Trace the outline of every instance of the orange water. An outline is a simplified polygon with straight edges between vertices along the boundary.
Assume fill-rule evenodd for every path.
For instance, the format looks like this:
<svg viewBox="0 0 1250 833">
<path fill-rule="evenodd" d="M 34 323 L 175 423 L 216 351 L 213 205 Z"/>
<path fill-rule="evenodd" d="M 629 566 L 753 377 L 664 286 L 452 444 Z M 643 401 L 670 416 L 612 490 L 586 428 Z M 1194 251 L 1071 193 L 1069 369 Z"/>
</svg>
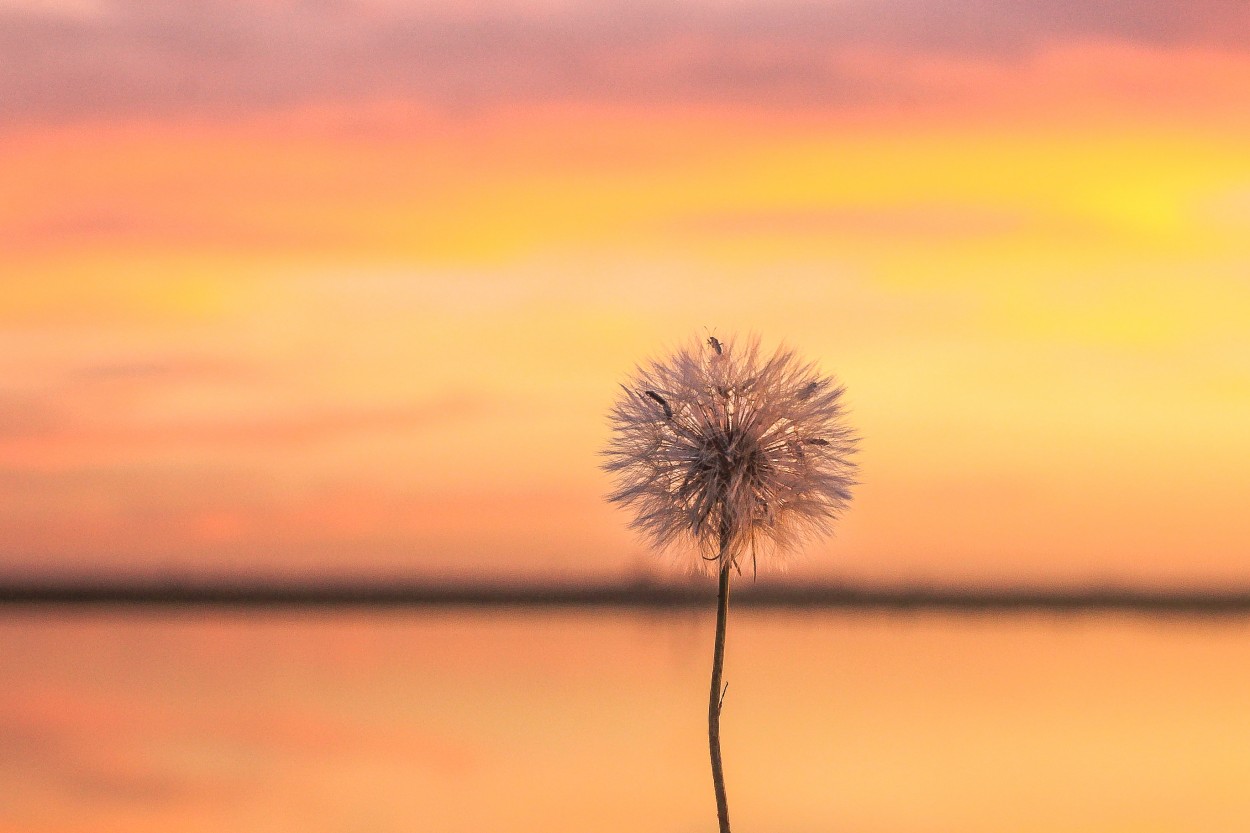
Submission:
<svg viewBox="0 0 1250 833">
<path fill-rule="evenodd" d="M 0 615 L 0 831 L 500 831 L 674 833 L 715 829 L 705 734 L 711 620 L 705 615 L 380 613 L 308 614 L 8 614 Z M 883 616 L 740 613 L 730 618 L 723 749 L 735 831 L 883 833 L 1176 833 L 1250 830 L 1250 623 L 1106 618 Z"/>
</svg>

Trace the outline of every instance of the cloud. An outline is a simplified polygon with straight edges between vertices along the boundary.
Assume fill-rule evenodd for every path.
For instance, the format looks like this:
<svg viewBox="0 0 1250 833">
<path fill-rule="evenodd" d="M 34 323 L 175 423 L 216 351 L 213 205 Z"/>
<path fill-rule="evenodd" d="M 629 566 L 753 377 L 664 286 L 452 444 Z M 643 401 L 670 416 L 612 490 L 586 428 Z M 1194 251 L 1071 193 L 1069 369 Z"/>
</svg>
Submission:
<svg viewBox="0 0 1250 833">
<path fill-rule="evenodd" d="M 477 417 L 485 411 L 483 400 L 456 392 L 413 403 L 301 408 L 232 416 L 171 418 L 159 421 L 92 416 L 93 409 L 82 400 L 56 405 L 31 398 L 7 404 L 0 399 L 0 460 L 10 461 L 40 458 L 44 455 L 87 454 L 107 450 L 110 456 L 127 449 L 173 449 L 202 446 L 236 449 L 321 444 L 354 437 L 402 434 Z"/>
<path fill-rule="evenodd" d="M 0 5 L 0 117 L 15 123 L 122 115 L 149 117 L 183 113 L 248 113 L 315 102 L 404 99 L 452 112 L 469 112 L 501 104 L 565 100 L 651 104 L 739 102 L 832 106 L 863 101 L 904 100 L 915 91 L 888 76 L 864 77 L 842 61 L 846 53 L 867 50 L 904 55 L 943 54 L 1004 62 L 1058 42 L 1117 41 L 1153 47 L 1197 47 L 1244 51 L 1250 43 L 1250 7 L 1241 0 L 945 0 L 640 4 L 623 3 L 516 5 L 464 12 L 451 3 L 348 2 L 247 4 L 225 0 L 191 3 L 162 1 L 86 6 L 67 16 L 43 4 Z"/>
<path fill-rule="evenodd" d="M 902 236 L 912 239 L 938 239 L 943 240 L 1002 236 L 1016 232 L 1039 219 L 1019 210 L 989 206 L 954 204 L 905 204 L 885 206 L 860 206 L 817 209 L 763 210 L 709 213 L 682 219 L 670 225 L 680 234 L 706 235 L 717 238 L 740 239 L 745 236 L 851 236 L 895 240 Z"/>
<path fill-rule="evenodd" d="M 59 419 L 55 408 L 38 397 L 28 394 L 0 393 L 0 443 L 9 440 L 21 440 L 42 436 L 56 429 Z"/>
<path fill-rule="evenodd" d="M 186 382 L 190 381 L 255 382 L 264 380 L 264 374 L 257 368 L 244 363 L 208 357 L 187 357 L 169 358 L 158 358 L 88 363 L 74 368 L 69 373 L 69 380 L 74 383 L 109 383 L 121 381 Z"/>
</svg>

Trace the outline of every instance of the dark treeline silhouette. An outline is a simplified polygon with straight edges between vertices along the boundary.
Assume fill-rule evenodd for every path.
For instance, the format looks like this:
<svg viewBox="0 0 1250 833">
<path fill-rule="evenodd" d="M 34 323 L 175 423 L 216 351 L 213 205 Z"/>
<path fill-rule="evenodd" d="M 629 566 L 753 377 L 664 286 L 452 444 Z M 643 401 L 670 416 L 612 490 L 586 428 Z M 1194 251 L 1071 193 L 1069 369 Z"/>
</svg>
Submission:
<svg viewBox="0 0 1250 833">
<path fill-rule="evenodd" d="M 699 583 L 663 584 L 637 580 L 598 583 L 461 581 L 456 583 L 407 580 L 244 581 L 136 580 L 12 580 L 0 583 L 0 605 L 11 607 L 264 608 L 328 609 L 345 608 L 587 608 L 655 610 L 710 610 L 715 602 L 715 587 Z M 1250 616 L 1250 588 L 1177 588 L 997 586 L 873 586 L 838 583 L 746 583 L 734 589 L 734 606 L 756 609 L 882 611 L 932 611 L 1001 613 L 1030 611 L 1066 613 L 1123 611 L 1150 614 Z"/>
</svg>

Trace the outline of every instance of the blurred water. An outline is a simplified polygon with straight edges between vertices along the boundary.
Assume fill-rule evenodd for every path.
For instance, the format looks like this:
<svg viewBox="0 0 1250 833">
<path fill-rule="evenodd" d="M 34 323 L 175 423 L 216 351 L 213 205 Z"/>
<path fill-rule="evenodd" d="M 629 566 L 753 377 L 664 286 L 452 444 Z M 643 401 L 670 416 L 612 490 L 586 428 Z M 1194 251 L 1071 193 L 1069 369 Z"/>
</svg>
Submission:
<svg viewBox="0 0 1250 833">
<path fill-rule="evenodd" d="M 711 616 L 550 613 L 343 613 L 47 614 L 9 611 L 0 616 L 0 831 L 578 831 L 683 833 L 715 829 L 705 730 Z M 731 616 L 723 734 L 731 814 L 737 831 L 887 833 L 1080 831 L 1089 833 L 1169 833 L 1250 830 L 1250 626 L 1243 622 L 1027 616 L 1004 618 L 743 613 Z"/>
</svg>

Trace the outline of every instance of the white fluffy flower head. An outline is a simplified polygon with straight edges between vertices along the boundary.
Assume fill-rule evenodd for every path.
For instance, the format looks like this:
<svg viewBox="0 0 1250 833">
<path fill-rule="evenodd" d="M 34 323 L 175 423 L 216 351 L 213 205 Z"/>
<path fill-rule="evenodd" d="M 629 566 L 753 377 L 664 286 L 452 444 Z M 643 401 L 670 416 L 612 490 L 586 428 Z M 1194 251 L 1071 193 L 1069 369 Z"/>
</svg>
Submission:
<svg viewBox="0 0 1250 833">
<path fill-rule="evenodd" d="M 748 552 L 754 567 L 757 555 L 785 552 L 809 534 L 827 534 L 851 498 L 856 439 L 844 420 L 843 387 L 784 347 L 762 359 L 757 338 L 741 344 L 712 337 L 676 351 L 670 358 L 638 367 L 611 410 L 612 437 L 605 451 L 605 469 L 616 476 L 616 489 L 608 498 L 635 511 L 631 526 L 647 534 L 661 550 L 688 545 L 702 557 L 695 565 L 740 568 Z"/>
</svg>

